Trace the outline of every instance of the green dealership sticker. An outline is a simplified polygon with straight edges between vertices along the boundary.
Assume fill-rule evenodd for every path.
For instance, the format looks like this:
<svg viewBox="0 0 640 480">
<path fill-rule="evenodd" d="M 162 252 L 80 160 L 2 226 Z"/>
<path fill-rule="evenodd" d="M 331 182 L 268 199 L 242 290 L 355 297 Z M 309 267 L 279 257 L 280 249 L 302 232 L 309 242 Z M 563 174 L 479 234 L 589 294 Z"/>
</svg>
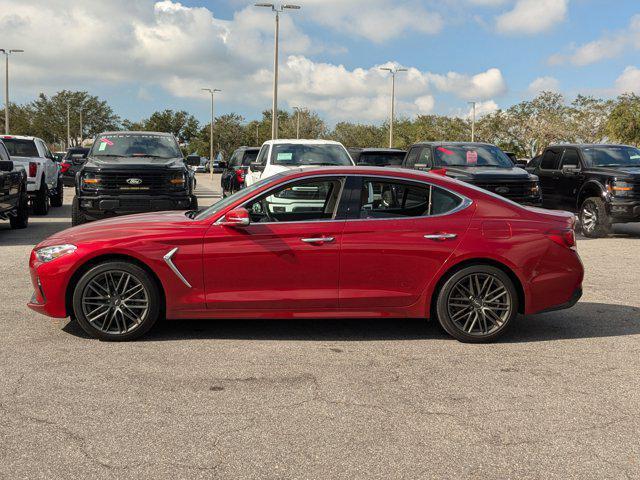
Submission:
<svg viewBox="0 0 640 480">
<path fill-rule="evenodd" d="M 102 151 L 106 150 L 107 143 L 103 142 L 101 142 L 99 146 L 99 151 Z"/>
<path fill-rule="evenodd" d="M 277 160 L 291 160 L 293 156 L 293 153 L 289 152 L 286 152 L 282 153 L 278 153 L 277 156 Z"/>
</svg>

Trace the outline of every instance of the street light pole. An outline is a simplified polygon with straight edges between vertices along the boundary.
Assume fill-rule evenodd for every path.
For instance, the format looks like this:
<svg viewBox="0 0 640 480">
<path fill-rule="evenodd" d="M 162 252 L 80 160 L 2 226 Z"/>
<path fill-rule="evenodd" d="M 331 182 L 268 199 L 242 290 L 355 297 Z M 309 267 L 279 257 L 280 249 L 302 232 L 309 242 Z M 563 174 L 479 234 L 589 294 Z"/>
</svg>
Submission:
<svg viewBox="0 0 640 480">
<path fill-rule="evenodd" d="M 67 99 L 67 149 L 70 148 L 70 101 L 71 100 Z"/>
<path fill-rule="evenodd" d="M 221 91 L 220 89 L 202 88 L 202 91 L 206 91 L 210 93 L 211 97 L 211 112 L 210 135 L 210 149 L 209 166 L 211 179 L 213 180 L 213 132 L 214 118 L 215 120 L 214 113 L 214 94 Z"/>
<path fill-rule="evenodd" d="M 300 118 L 301 108 L 296 106 L 297 107 L 293 107 L 296 112 L 297 112 L 296 119 L 296 139 L 299 139 L 300 137 Z"/>
<path fill-rule="evenodd" d="M 10 134 L 9 113 L 9 55 L 13 53 L 21 53 L 25 51 L 21 49 L 0 49 L 0 52 L 5 55 L 5 134 Z"/>
<path fill-rule="evenodd" d="M 470 101 L 472 102 L 467 102 L 472 105 L 472 127 L 471 138 L 471 142 L 475 142 L 475 132 L 476 112 L 476 102 L 474 101 Z"/>
<path fill-rule="evenodd" d="M 278 69 L 279 47 L 279 15 L 286 9 L 300 9 L 300 6 L 291 4 L 281 4 L 277 7 L 272 3 L 256 3 L 255 6 L 260 7 L 265 7 L 270 8 L 275 14 L 274 54 L 274 69 L 273 92 L 272 115 L 272 139 L 278 139 Z"/>
<path fill-rule="evenodd" d="M 391 73 L 392 79 L 391 105 L 390 115 L 389 134 L 389 148 L 393 148 L 393 129 L 395 114 L 395 78 L 397 73 L 407 71 L 407 68 L 399 68 L 397 67 L 393 68 L 385 67 L 381 67 L 380 69 Z"/>
<path fill-rule="evenodd" d="M 80 133 L 80 146 L 82 146 L 83 138 L 84 137 L 83 130 L 83 116 L 82 105 L 80 105 L 79 115 Z"/>
</svg>

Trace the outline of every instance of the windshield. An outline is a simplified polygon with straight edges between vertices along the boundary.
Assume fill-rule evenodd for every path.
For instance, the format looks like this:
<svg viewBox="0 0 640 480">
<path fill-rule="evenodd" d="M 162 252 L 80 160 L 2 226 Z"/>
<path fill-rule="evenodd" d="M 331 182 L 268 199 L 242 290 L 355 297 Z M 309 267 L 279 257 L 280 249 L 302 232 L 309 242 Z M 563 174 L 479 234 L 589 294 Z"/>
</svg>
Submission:
<svg viewBox="0 0 640 480">
<path fill-rule="evenodd" d="M 293 166 L 317 165 L 338 166 L 349 166 L 353 165 L 352 161 L 347 152 L 341 145 L 329 144 L 318 144 L 314 145 L 306 144 L 277 144 L 272 147 L 271 160 L 272 165 Z"/>
<path fill-rule="evenodd" d="M 283 175 L 281 174 L 277 174 L 261 180 L 248 187 L 242 189 L 227 197 L 223 198 L 206 209 L 201 211 L 195 216 L 195 220 L 199 220 L 207 218 L 219 212 L 247 194 L 249 194 L 257 190 L 267 183 Z"/>
<path fill-rule="evenodd" d="M 462 145 L 443 145 L 435 148 L 436 165 L 441 166 L 487 167 L 508 168 L 513 168 L 513 163 L 498 147 L 491 145 L 478 145 L 476 144 Z"/>
<path fill-rule="evenodd" d="M 34 141 L 32 140 L 26 140 L 11 138 L 2 138 L 4 143 L 11 156 L 34 157 L 39 157 L 38 151 Z"/>
<path fill-rule="evenodd" d="M 183 157 L 175 139 L 172 135 L 162 135 L 130 134 L 126 134 L 117 134 L 99 135 L 96 140 L 91 150 L 91 156 L 96 157 L 135 157 L 174 158 Z"/>
<path fill-rule="evenodd" d="M 362 152 L 357 163 L 373 166 L 387 166 L 392 165 L 397 166 L 402 164 L 405 155 L 404 152 Z"/>
<path fill-rule="evenodd" d="M 589 147 L 582 149 L 587 166 L 591 167 L 608 166 L 640 166 L 640 149 L 627 146 L 607 146 L 605 147 Z"/>
</svg>

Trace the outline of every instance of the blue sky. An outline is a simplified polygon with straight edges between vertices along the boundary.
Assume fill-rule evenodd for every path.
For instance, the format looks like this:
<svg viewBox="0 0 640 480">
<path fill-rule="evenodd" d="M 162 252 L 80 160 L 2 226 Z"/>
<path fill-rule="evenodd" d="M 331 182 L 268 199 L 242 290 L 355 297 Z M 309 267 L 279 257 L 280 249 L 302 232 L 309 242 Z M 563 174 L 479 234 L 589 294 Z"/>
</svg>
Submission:
<svg viewBox="0 0 640 480">
<path fill-rule="evenodd" d="M 640 1 L 630 0 L 298 0 L 303 9 L 282 16 L 281 108 L 303 105 L 317 111 L 331 123 L 342 120 L 383 122 L 388 110 L 389 79 L 378 69 L 382 65 L 398 64 L 412 69 L 398 78 L 398 114 L 412 116 L 422 113 L 467 114 L 469 100 L 480 101 L 480 111 L 492 111 L 531 97 L 541 89 L 553 89 L 571 98 L 579 93 L 610 97 L 626 91 L 640 92 Z M 270 106 L 273 15 L 242 0 L 167 0 L 0 0 L 0 25 L 9 48 L 24 48 L 26 53 L 12 60 L 12 98 L 17 101 L 29 101 L 41 91 L 49 94 L 63 88 L 85 89 L 107 100 L 123 118 L 137 120 L 163 108 L 186 109 L 205 122 L 209 115 L 207 98 L 198 88 L 210 85 L 224 90 L 218 99 L 218 113 L 237 112 L 252 120 Z"/>
</svg>

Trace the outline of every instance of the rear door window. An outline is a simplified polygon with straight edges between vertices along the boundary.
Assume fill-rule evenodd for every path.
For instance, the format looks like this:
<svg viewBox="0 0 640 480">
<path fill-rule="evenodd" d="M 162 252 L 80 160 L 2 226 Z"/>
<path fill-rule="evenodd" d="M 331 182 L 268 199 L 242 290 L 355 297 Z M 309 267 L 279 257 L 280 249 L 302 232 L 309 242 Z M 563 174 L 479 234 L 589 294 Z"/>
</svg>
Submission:
<svg viewBox="0 0 640 480">
<path fill-rule="evenodd" d="M 540 168 L 547 170 L 555 170 L 559 168 L 559 166 L 561 155 L 561 150 L 556 150 L 548 149 L 544 154 L 541 161 Z"/>
<path fill-rule="evenodd" d="M 567 148 L 564 152 L 562 159 L 562 167 L 566 166 L 577 167 L 579 166 L 579 158 L 577 150 L 571 148 Z"/>
<path fill-rule="evenodd" d="M 409 151 L 403 164 L 404 168 L 414 168 L 417 161 L 420 150 L 421 147 L 412 147 Z"/>
</svg>

